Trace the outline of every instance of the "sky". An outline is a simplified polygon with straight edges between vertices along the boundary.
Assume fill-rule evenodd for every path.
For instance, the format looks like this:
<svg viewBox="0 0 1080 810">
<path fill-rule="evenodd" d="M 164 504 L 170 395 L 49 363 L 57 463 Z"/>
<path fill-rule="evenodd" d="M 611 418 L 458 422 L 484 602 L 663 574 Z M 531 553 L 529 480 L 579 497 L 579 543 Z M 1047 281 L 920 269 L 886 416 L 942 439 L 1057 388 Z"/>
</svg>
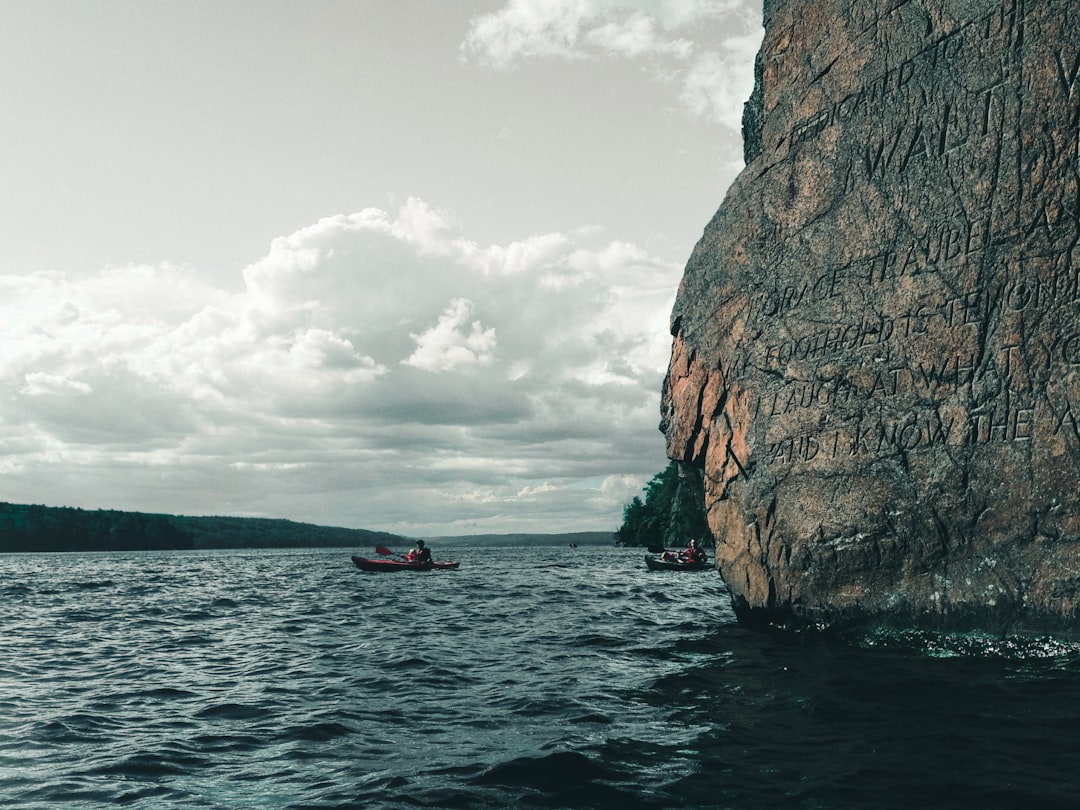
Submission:
<svg viewBox="0 0 1080 810">
<path fill-rule="evenodd" d="M 624 507 L 667 462 L 659 421 L 660 394 L 671 346 L 668 320 L 684 264 L 743 162 L 739 122 L 761 36 L 761 0 L 5 0 L 0 6 L 0 473 L 0 501 L 194 515 L 260 516 L 421 536 L 616 530 Z"/>
</svg>

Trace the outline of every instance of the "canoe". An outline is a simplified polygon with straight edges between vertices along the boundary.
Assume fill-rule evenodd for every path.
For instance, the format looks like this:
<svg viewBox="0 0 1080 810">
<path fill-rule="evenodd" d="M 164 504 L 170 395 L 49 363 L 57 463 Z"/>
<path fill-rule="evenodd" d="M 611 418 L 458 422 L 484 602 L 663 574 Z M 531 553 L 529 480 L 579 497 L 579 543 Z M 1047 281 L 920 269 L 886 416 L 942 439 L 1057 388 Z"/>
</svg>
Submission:
<svg viewBox="0 0 1080 810">
<path fill-rule="evenodd" d="M 451 570 L 456 569 L 460 566 L 460 562 L 428 562 L 424 563 L 390 559 L 367 559 L 352 555 L 351 559 L 360 570 L 371 572 L 426 571 L 435 570 Z"/>
<path fill-rule="evenodd" d="M 700 563 L 680 562 L 665 560 L 654 556 L 646 555 L 645 560 L 647 567 L 651 570 L 680 571 L 698 571 L 710 569 L 711 565 L 707 562 Z"/>
</svg>

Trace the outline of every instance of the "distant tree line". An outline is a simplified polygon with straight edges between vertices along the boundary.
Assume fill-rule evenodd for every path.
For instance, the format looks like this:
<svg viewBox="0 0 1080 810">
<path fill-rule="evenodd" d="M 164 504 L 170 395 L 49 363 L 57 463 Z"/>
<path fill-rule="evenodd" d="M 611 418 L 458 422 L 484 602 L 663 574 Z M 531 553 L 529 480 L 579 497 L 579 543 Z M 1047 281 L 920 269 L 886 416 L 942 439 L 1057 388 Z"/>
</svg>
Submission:
<svg viewBox="0 0 1080 810">
<path fill-rule="evenodd" d="M 410 540 L 398 535 L 359 529 L 334 528 L 274 519 L 219 517 L 195 517 L 34 505 L 0 503 L 0 552 L 93 551 L 232 548 L 341 547 L 372 547 L 378 544 L 409 544 Z"/>
<path fill-rule="evenodd" d="M 499 547 L 564 546 L 573 545 L 578 546 L 611 545 L 616 543 L 617 537 L 612 531 L 601 532 L 545 533 L 546 534 L 522 533 L 465 535 L 434 537 L 428 538 L 428 545 L 448 543 L 478 547 Z"/>
<path fill-rule="evenodd" d="M 622 546 L 673 547 L 684 547 L 690 538 L 696 538 L 710 548 L 712 541 L 705 510 L 703 481 L 697 469 L 672 461 L 665 470 L 654 476 L 644 488 L 644 500 L 638 495 L 624 507 L 622 524 L 617 533 L 617 543 Z"/>
</svg>

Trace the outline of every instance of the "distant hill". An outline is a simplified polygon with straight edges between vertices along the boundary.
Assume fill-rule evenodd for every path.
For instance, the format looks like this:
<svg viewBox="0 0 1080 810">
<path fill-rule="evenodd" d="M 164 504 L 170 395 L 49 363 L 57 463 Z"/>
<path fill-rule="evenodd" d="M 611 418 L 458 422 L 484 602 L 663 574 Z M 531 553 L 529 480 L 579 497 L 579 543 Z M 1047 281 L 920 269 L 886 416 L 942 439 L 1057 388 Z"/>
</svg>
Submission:
<svg viewBox="0 0 1080 810">
<path fill-rule="evenodd" d="M 618 536 L 613 532 L 576 532 L 560 534 L 542 534 L 522 533 L 466 535 L 425 538 L 433 545 L 440 543 L 449 543 L 476 546 L 509 546 L 586 545 L 614 545 Z"/>
<path fill-rule="evenodd" d="M 197 549 L 346 547 L 373 550 L 376 545 L 404 548 L 412 545 L 415 539 L 386 532 L 321 526 L 281 519 L 229 517 L 194 517 L 165 514 L 55 507 L 0 502 L 0 553 L 20 552 Z M 576 532 L 561 534 L 512 533 L 430 537 L 427 542 L 479 546 L 613 545 L 617 539 L 614 532 Z"/>
<path fill-rule="evenodd" d="M 121 550 L 322 547 L 372 548 L 376 545 L 412 545 L 412 539 L 385 532 L 320 526 L 280 519 L 225 517 L 191 517 L 174 515 L 14 504 L 0 502 L 0 552 L 90 551 Z"/>
</svg>

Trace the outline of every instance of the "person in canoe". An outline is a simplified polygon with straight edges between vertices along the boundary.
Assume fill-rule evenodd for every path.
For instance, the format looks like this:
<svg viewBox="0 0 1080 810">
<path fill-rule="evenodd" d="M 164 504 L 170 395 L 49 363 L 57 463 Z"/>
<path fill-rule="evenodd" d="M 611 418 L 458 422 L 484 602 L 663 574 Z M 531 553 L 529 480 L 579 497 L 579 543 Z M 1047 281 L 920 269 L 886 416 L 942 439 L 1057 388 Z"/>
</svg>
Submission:
<svg viewBox="0 0 1080 810">
<path fill-rule="evenodd" d="M 410 562 L 428 563 L 432 561 L 431 551 L 426 546 L 424 540 L 418 540 L 416 548 L 409 551 L 406 556 L 406 560 Z"/>
<path fill-rule="evenodd" d="M 687 548 L 678 552 L 665 552 L 660 559 L 673 562 L 704 564 L 707 560 L 704 550 L 699 547 L 696 540 L 692 538 Z"/>
</svg>

